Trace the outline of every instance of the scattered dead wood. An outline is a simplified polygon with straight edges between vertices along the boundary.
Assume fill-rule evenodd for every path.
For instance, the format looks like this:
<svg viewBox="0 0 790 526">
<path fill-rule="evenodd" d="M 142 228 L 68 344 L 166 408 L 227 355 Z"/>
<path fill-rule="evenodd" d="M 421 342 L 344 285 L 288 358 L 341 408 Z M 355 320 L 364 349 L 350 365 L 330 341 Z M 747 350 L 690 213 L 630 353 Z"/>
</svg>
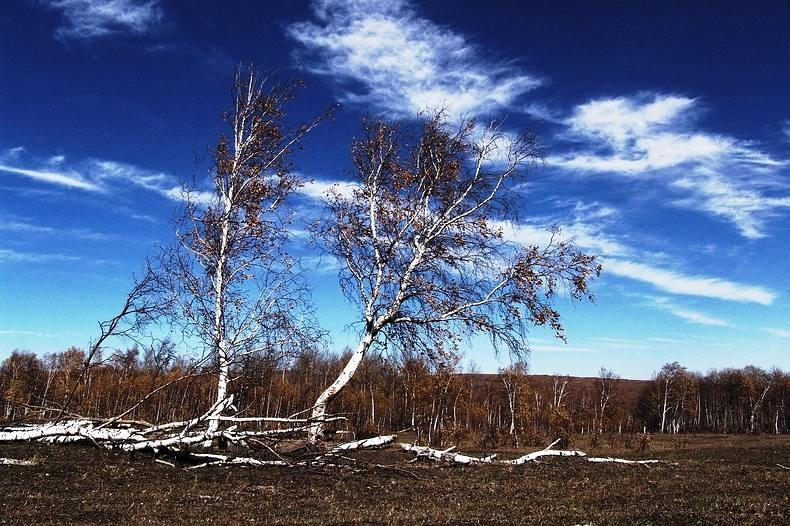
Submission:
<svg viewBox="0 0 790 526">
<path fill-rule="evenodd" d="M 147 450 L 153 451 L 157 457 L 166 456 L 193 464 L 189 469 L 197 469 L 215 465 L 303 467 L 351 465 L 357 461 L 347 455 L 356 451 L 387 448 L 394 445 L 397 435 L 384 435 L 337 444 L 321 451 L 314 448 L 299 448 L 288 454 L 278 452 L 263 441 L 291 437 L 306 437 L 316 422 L 310 419 L 298 418 L 233 417 L 221 415 L 234 401 L 230 396 L 199 417 L 186 421 L 143 427 L 117 421 L 100 421 L 85 419 L 70 420 L 33 425 L 22 425 L 0 428 L 0 442 L 37 441 L 56 443 L 87 441 L 99 447 L 133 452 Z M 415 460 L 425 458 L 436 461 L 466 465 L 521 465 L 551 456 L 574 457 L 593 463 L 615 463 L 629 465 L 648 465 L 668 462 L 661 460 L 634 460 L 611 457 L 590 457 L 584 451 L 552 449 L 559 443 L 559 439 L 542 449 L 511 460 L 499 460 L 496 455 L 477 457 L 457 452 L 454 447 L 439 449 L 408 443 L 398 443 L 397 447 L 403 451 L 415 454 Z M 216 444 L 218 440 L 232 444 L 240 454 L 231 454 L 199 451 Z M 289 426 L 275 429 L 251 430 L 238 429 L 239 425 L 250 424 L 259 425 L 263 423 Z M 229 427 L 215 430 L 210 423 L 219 421 L 234 424 Z M 156 462 L 172 466 L 176 464 L 155 457 Z M 249 455 L 256 451 L 264 453 L 261 459 Z M 325 421 L 336 421 L 344 418 L 327 416 Z"/>
<path fill-rule="evenodd" d="M 273 449 L 264 445 L 267 453 L 274 456 L 277 460 L 263 460 L 245 456 L 213 455 L 190 453 L 189 449 L 204 449 L 218 442 L 232 444 L 240 449 L 251 450 L 251 444 L 262 445 L 261 439 L 281 439 L 294 436 L 304 436 L 316 422 L 310 418 L 233 417 L 222 414 L 228 409 L 233 407 L 234 395 L 229 395 L 198 417 L 189 420 L 153 425 L 143 422 L 125 422 L 116 417 L 105 420 L 79 418 L 35 424 L 19 425 L 0 428 L 0 442 L 42 441 L 52 443 L 65 443 L 86 441 L 100 447 L 131 452 L 147 450 L 200 462 L 204 465 L 219 463 L 256 466 L 271 465 L 289 465 L 291 462 L 275 453 Z M 377 440 L 364 440 L 336 446 L 337 451 L 378 446 Z M 252 424 L 258 426 L 264 424 L 275 428 L 259 429 L 239 429 L 239 427 Z M 328 415 L 323 423 L 342 421 L 345 417 Z M 227 427 L 220 428 L 214 424 L 222 421 Z M 336 454 L 334 450 L 326 454 Z"/>
</svg>

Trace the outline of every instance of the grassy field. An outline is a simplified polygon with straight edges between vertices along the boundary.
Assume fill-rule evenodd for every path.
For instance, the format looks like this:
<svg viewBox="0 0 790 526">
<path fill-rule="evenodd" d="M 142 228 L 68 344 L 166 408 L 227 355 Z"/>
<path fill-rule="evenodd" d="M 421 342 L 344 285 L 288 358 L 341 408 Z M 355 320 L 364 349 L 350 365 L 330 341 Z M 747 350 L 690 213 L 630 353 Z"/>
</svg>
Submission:
<svg viewBox="0 0 790 526">
<path fill-rule="evenodd" d="M 369 460 L 382 464 L 396 463 L 409 471 L 371 466 L 362 470 L 214 467 L 190 471 L 153 462 L 151 455 L 119 453 L 78 446 L 50 446 L 35 444 L 0 445 L 0 457 L 35 458 L 41 463 L 34 466 L 0 466 L 0 524 L 145 524 L 539 524 L 543 525 L 752 524 L 790 524 L 790 472 L 776 465 L 790 466 L 790 436 L 707 436 L 656 437 L 647 453 L 639 454 L 604 443 L 593 449 L 585 438 L 576 438 L 574 446 L 593 454 L 669 459 L 679 465 L 635 466 L 590 464 L 576 459 L 555 459 L 518 467 L 482 467 L 442 466 L 425 462 L 405 464 L 412 456 L 392 450 L 365 454 Z"/>
</svg>

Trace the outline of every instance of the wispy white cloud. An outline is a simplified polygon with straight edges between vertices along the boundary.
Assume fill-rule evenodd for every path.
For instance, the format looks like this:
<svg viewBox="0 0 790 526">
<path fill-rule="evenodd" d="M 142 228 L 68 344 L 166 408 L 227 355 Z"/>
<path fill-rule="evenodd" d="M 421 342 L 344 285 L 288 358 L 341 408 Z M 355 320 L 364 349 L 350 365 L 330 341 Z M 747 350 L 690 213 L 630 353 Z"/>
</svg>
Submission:
<svg viewBox="0 0 790 526">
<path fill-rule="evenodd" d="M 765 228 L 766 220 L 778 214 L 778 209 L 790 209 L 790 196 L 778 197 L 767 195 L 760 190 L 757 181 L 743 182 L 728 178 L 715 171 L 698 169 L 694 175 L 680 177 L 671 183 L 672 187 L 689 191 L 690 196 L 674 200 L 673 204 L 687 208 L 705 211 L 715 216 L 720 216 L 734 223 L 745 238 L 756 239 L 766 237 Z"/>
<path fill-rule="evenodd" d="M 790 189 L 776 181 L 775 173 L 787 164 L 764 153 L 753 143 L 727 136 L 708 133 L 693 129 L 694 118 L 698 112 L 696 99 L 673 95 L 652 94 L 629 97 L 597 99 L 578 106 L 564 122 L 567 127 L 566 137 L 581 144 L 582 149 L 550 159 L 553 164 L 577 172 L 599 172 L 631 177 L 655 176 L 671 190 L 685 196 L 667 200 L 668 204 L 704 212 L 731 222 L 743 236 L 752 239 L 765 237 L 765 221 L 783 209 L 790 209 Z"/>
<path fill-rule="evenodd" d="M 534 118 L 540 120 L 555 123 L 560 123 L 564 121 L 564 118 L 560 111 L 544 103 L 538 102 L 530 102 L 521 108 L 521 112 Z"/>
<path fill-rule="evenodd" d="M 675 345 L 684 343 L 684 341 L 676 338 L 658 337 L 651 337 L 647 340 L 654 342 L 664 344 L 668 344 Z"/>
<path fill-rule="evenodd" d="M 52 235 L 63 235 L 80 239 L 94 241 L 107 241 L 117 239 L 117 235 L 96 232 L 90 229 L 74 228 L 58 228 L 47 226 L 33 224 L 28 222 L 14 219 L 4 219 L 0 218 L 0 231 L 15 232 L 29 234 Z"/>
<path fill-rule="evenodd" d="M 68 39 L 79 39 L 86 40 L 118 34 L 142 35 L 150 32 L 160 24 L 163 16 L 163 12 L 158 0 L 45 0 L 49 7 L 60 12 L 62 16 L 62 23 L 56 30 L 56 34 L 59 38 Z"/>
<path fill-rule="evenodd" d="M 769 333 L 777 337 L 784 338 L 790 338 L 790 329 L 776 328 L 763 328 L 764 331 Z"/>
<path fill-rule="evenodd" d="M 169 174 L 145 169 L 132 164 L 106 160 L 91 160 L 86 163 L 86 169 L 94 179 L 108 186 L 116 184 L 131 184 L 159 194 L 173 201 L 190 201 L 194 203 L 205 205 L 214 202 L 214 195 L 210 192 L 186 188 L 180 185 L 175 177 Z"/>
<path fill-rule="evenodd" d="M 574 346 L 559 345 L 548 345 L 538 344 L 536 345 L 532 344 L 528 346 L 532 352 L 559 353 L 594 353 L 598 351 L 591 348 Z"/>
<path fill-rule="evenodd" d="M 358 184 L 346 181 L 330 181 L 312 180 L 304 183 L 297 191 L 301 194 L 315 200 L 321 200 L 326 198 L 331 195 L 338 195 L 342 197 L 351 197 L 354 191 L 359 188 Z"/>
<path fill-rule="evenodd" d="M 24 176 L 38 181 L 57 185 L 70 188 L 76 188 L 92 192 L 102 192 L 103 188 L 97 184 L 87 180 L 77 172 L 71 171 L 58 171 L 43 169 L 35 169 L 15 167 L 4 164 L 0 164 L 0 171 Z"/>
<path fill-rule="evenodd" d="M 765 305 L 771 305 L 776 298 L 776 293 L 763 287 L 742 284 L 718 278 L 688 275 L 638 262 L 614 258 L 607 258 L 604 263 L 604 273 L 608 273 L 613 275 L 647 283 L 661 290 L 674 294 L 702 297 L 739 302 L 750 302 Z"/>
<path fill-rule="evenodd" d="M 129 216 L 134 219 L 151 223 L 158 223 L 162 222 L 161 219 L 146 214 L 130 213 Z"/>
<path fill-rule="evenodd" d="M 550 242 L 571 241 L 579 247 L 596 254 L 626 255 L 632 250 L 614 237 L 603 232 L 599 226 L 591 223 L 576 222 L 560 225 L 560 232 L 553 232 L 545 227 L 530 223 L 517 223 L 493 222 L 494 226 L 500 228 L 506 240 L 517 243 L 523 246 L 537 246 L 542 247 L 547 246 Z"/>
<path fill-rule="evenodd" d="M 617 219 L 618 211 L 610 207 L 597 202 L 589 203 L 579 201 L 572 204 L 572 209 L 563 217 L 538 217 L 529 222 L 516 223 L 497 221 L 492 221 L 493 225 L 502 231 L 504 239 L 525 246 L 546 246 L 551 242 L 572 241 L 575 245 L 592 253 L 602 256 L 630 256 L 634 251 L 619 238 L 606 232 L 610 222 Z M 559 232 L 546 228 L 546 225 L 557 225 Z"/>
<path fill-rule="evenodd" d="M 172 200 L 177 201 L 191 202 L 201 205 L 209 205 L 216 202 L 216 197 L 213 193 L 206 191 L 199 191 L 187 189 L 180 187 L 172 187 L 168 189 L 157 189 L 158 192 Z"/>
<path fill-rule="evenodd" d="M 336 274 L 340 271 L 342 267 L 338 259 L 329 255 L 312 255 L 310 256 L 303 256 L 300 260 L 301 266 L 306 269 L 310 270 L 320 275 L 327 275 Z"/>
<path fill-rule="evenodd" d="M 541 84 L 540 79 L 525 73 L 511 64 L 493 62 L 464 36 L 421 17 L 407 0 L 383 2 L 372 0 L 313 0 L 312 5 L 315 21 L 296 22 L 287 28 L 288 34 L 305 47 L 307 65 L 313 72 L 327 76 L 343 85 L 342 99 L 347 102 L 365 104 L 404 116 L 412 116 L 425 109 L 447 108 L 453 116 L 465 113 L 476 113 L 512 107 L 520 96 Z"/>
<path fill-rule="evenodd" d="M 707 314 L 680 306 L 674 303 L 667 298 L 663 297 L 650 297 L 650 306 L 664 311 L 676 317 L 695 324 L 722 327 L 728 327 L 732 325 L 728 321 L 711 316 Z"/>
<path fill-rule="evenodd" d="M 566 223 L 559 223 L 560 232 L 556 233 L 534 223 L 516 223 L 494 222 L 494 226 L 500 228 L 505 240 L 525 246 L 545 246 L 552 241 L 571 241 L 580 248 L 601 258 L 604 275 L 612 275 L 649 284 L 665 292 L 680 295 L 710 298 L 727 301 L 748 302 L 770 305 L 775 301 L 777 293 L 763 287 L 743 284 L 715 277 L 691 275 L 642 262 L 646 255 L 621 239 L 606 232 L 606 217 L 617 212 L 607 207 L 595 207 L 585 210 L 589 205 L 579 204 L 572 220 Z M 681 312 L 682 308 L 676 308 L 674 314 L 691 321 L 705 322 L 704 315 L 690 311 Z M 715 324 L 714 318 L 709 318 L 709 324 Z"/>
<path fill-rule="evenodd" d="M 184 201 L 188 198 L 197 203 L 204 204 L 209 203 L 212 197 L 210 193 L 198 190 L 186 190 L 179 183 L 177 178 L 170 174 L 147 169 L 132 164 L 102 159 L 88 159 L 70 165 L 64 156 L 60 155 L 42 159 L 26 159 L 17 154 L 13 160 L 14 165 L 0 163 L 0 171 L 22 176 L 36 181 L 68 189 L 76 189 L 93 193 L 107 194 L 122 188 L 141 188 L 155 193 L 174 201 Z M 0 159 L 10 159 L 9 151 L 5 151 Z"/>
<path fill-rule="evenodd" d="M 18 251 L 11 249 L 0 249 L 0 264 L 5 263 L 70 263 L 85 262 L 95 264 L 109 264 L 114 262 L 104 259 L 91 259 L 80 256 L 75 256 L 63 254 L 49 253 L 25 252 Z"/>
<path fill-rule="evenodd" d="M 13 147 L 4 151 L 0 151 L 0 163 L 9 160 L 15 159 L 22 155 L 25 151 L 25 147 L 19 146 L 17 147 Z"/>
<path fill-rule="evenodd" d="M 595 347 L 606 351 L 613 350 L 649 350 L 655 347 L 645 344 L 645 340 L 640 339 L 605 337 L 591 337 L 589 339 Z"/>
<path fill-rule="evenodd" d="M 41 338 L 54 338 L 58 336 L 55 334 L 47 333 L 36 331 L 25 330 L 7 329 L 0 329 L 0 335 L 15 336 L 29 336 Z"/>
<path fill-rule="evenodd" d="M 669 306 L 665 309 L 673 315 L 677 317 L 696 324 L 724 327 L 728 327 L 732 325 L 724 320 L 710 316 L 706 314 L 696 311 L 674 306 Z"/>
<path fill-rule="evenodd" d="M 576 107 L 571 117 L 566 121 L 572 132 L 580 135 L 598 137 L 605 141 L 623 147 L 629 143 L 665 130 L 677 121 L 684 111 L 692 106 L 695 100 L 684 97 L 664 96 L 655 98 L 651 102 L 641 102 L 624 97 L 594 100 Z"/>
</svg>

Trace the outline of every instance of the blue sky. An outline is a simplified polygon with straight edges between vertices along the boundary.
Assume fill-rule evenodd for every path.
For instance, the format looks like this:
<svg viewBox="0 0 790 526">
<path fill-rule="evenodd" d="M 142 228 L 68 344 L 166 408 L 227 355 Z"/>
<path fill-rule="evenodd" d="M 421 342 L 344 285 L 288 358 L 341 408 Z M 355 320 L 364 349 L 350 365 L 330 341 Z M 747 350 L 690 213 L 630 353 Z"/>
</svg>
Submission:
<svg viewBox="0 0 790 526">
<path fill-rule="evenodd" d="M 338 100 L 343 106 L 335 122 L 317 129 L 296 159 L 297 170 L 311 180 L 293 200 L 303 222 L 320 211 L 319 198 L 328 186 L 347 180 L 348 147 L 364 113 L 411 119 L 421 109 L 445 106 L 451 115 L 506 116 L 506 128 L 535 130 L 548 150 L 547 165 L 533 172 L 523 194 L 522 221 L 504 232 L 516 243 L 540 243 L 546 225 L 557 224 L 584 249 L 600 255 L 604 267 L 595 304 L 560 302 L 569 342 L 566 346 L 541 329 L 532 333 L 532 372 L 593 375 L 602 365 L 631 378 L 646 378 L 663 363 L 676 360 L 696 370 L 752 364 L 790 369 L 790 293 L 787 276 L 790 224 L 790 50 L 790 10 L 784 2 L 694 4 L 684 3 L 499 2 L 477 3 L 341 0 L 261 2 L 171 2 L 152 0 L 10 0 L 0 14 L 0 301 L 0 359 L 16 347 L 47 353 L 88 342 L 98 321 L 113 315 L 148 252 L 173 238 L 169 221 L 180 203 L 180 180 L 205 184 L 209 150 L 223 127 L 218 115 L 229 103 L 228 86 L 233 66 L 241 61 L 284 70 L 299 64 L 308 85 L 293 110 L 294 119 L 309 118 Z M 332 264 L 306 253 L 320 322 L 333 336 L 332 349 L 353 343 L 353 310 L 340 295 Z M 488 371 L 498 366 L 483 340 L 471 342 L 466 356 Z"/>
</svg>

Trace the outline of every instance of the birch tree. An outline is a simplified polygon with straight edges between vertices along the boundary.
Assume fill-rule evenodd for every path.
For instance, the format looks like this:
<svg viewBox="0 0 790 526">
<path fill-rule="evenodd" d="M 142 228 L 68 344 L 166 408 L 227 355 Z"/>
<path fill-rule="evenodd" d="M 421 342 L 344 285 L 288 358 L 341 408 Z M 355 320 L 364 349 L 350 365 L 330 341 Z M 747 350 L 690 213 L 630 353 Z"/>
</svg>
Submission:
<svg viewBox="0 0 790 526">
<path fill-rule="evenodd" d="M 660 415 L 660 433 L 664 433 L 666 428 L 667 416 L 671 409 L 677 393 L 677 385 L 682 377 L 687 374 L 687 370 L 677 362 L 672 362 L 664 365 L 654 378 L 655 394 L 655 400 L 657 407 L 657 414 Z"/>
<path fill-rule="evenodd" d="M 517 414 L 521 409 L 521 400 L 526 389 L 528 365 L 525 361 L 519 360 L 507 367 L 499 369 L 498 375 L 503 385 L 508 404 L 510 418 L 509 435 L 513 437 L 515 446 L 518 447 L 518 437 L 516 433 L 516 424 Z"/>
<path fill-rule="evenodd" d="M 613 371 L 601 367 L 596 383 L 598 398 L 598 405 L 597 409 L 599 414 L 598 431 L 599 435 L 603 433 L 604 418 L 608 407 L 612 399 L 617 393 L 621 377 Z"/>
<path fill-rule="evenodd" d="M 219 408 L 229 396 L 232 366 L 250 354 L 275 351 L 285 352 L 298 345 L 313 325 L 307 322 L 309 312 L 306 292 L 297 278 L 294 263 L 284 251 L 289 217 L 284 208 L 285 201 L 301 183 L 291 168 L 291 154 L 305 136 L 328 115 L 323 115 L 306 124 L 290 128 L 287 123 L 287 108 L 301 85 L 296 81 L 281 81 L 260 75 L 251 68 L 239 68 L 232 87 L 233 108 L 222 116 L 230 128 L 230 136 L 221 135 L 214 151 L 210 193 L 186 192 L 187 202 L 183 216 L 176 224 L 178 242 L 174 250 L 164 251 L 157 260 L 157 274 L 168 303 L 175 306 L 171 314 L 185 329 L 188 335 L 203 343 L 216 368 L 216 403 Z M 213 419 L 209 431 L 215 431 L 219 421 Z"/>
<path fill-rule="evenodd" d="M 328 218 L 313 228 L 316 241 L 341 263 L 341 289 L 359 310 L 362 328 L 359 342 L 340 374 L 316 400 L 311 416 L 321 420 L 329 404 L 351 379 L 371 346 L 382 341 L 393 347 L 414 350 L 437 362 L 445 362 L 456 350 L 461 337 L 481 333 L 488 336 L 496 350 L 504 349 L 519 357 L 527 353 L 527 330 L 532 325 L 547 325 L 563 339 L 559 313 L 552 305 L 552 298 L 564 289 L 574 298 L 591 298 L 587 282 L 601 271 L 595 257 L 581 253 L 571 243 L 554 241 L 543 247 L 517 247 L 503 239 L 500 222 L 517 219 L 518 202 L 508 188 L 523 181 L 529 168 L 541 160 L 541 150 L 535 137 L 527 133 L 516 136 L 504 133 L 496 122 L 480 127 L 475 120 L 466 120 L 454 127 L 439 113 L 423 118 L 416 129 L 383 120 L 365 119 L 363 136 L 352 144 L 352 160 L 358 187 L 349 198 L 336 193 L 328 200 Z M 316 424 L 309 434 L 313 442 L 320 436 L 323 428 Z"/>
<path fill-rule="evenodd" d="M 768 393 L 772 389 L 774 378 L 766 371 L 757 367 L 751 366 L 746 366 L 743 371 L 744 374 L 743 387 L 744 394 L 748 401 L 749 413 L 749 422 L 748 433 L 756 433 L 756 421 L 759 417 L 760 411 Z"/>
</svg>

